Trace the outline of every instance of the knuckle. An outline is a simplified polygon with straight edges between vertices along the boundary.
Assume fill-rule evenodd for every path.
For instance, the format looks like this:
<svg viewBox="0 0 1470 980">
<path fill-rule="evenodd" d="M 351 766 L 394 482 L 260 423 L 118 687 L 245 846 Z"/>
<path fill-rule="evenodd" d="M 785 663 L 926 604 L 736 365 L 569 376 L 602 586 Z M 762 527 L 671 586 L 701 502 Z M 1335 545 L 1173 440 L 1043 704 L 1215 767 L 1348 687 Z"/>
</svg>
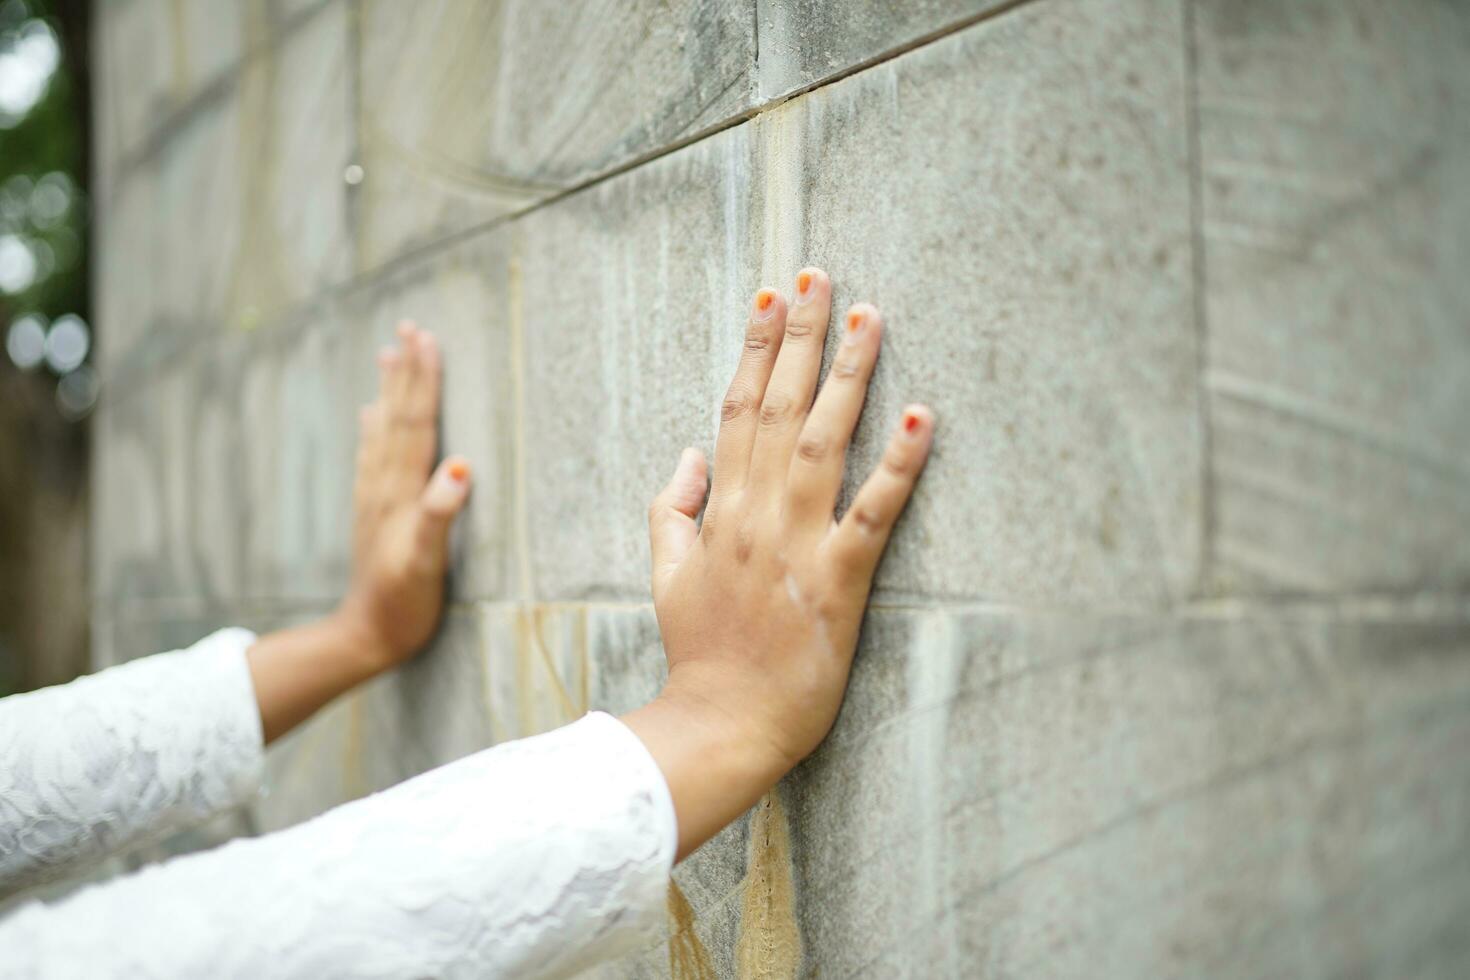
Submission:
<svg viewBox="0 0 1470 980">
<path fill-rule="evenodd" d="M 770 350 L 771 346 L 771 338 L 759 332 L 753 326 L 744 340 L 744 351 L 751 355 L 761 355 Z"/>
<path fill-rule="evenodd" d="M 853 356 L 845 356 L 835 359 L 829 373 L 831 379 L 843 381 L 857 379 L 863 372 L 863 363 L 860 358 Z"/>
<path fill-rule="evenodd" d="M 903 481 L 908 481 L 913 477 L 915 469 L 914 462 L 905 455 L 891 450 L 884 454 L 880 464 L 884 472 Z"/>
<path fill-rule="evenodd" d="M 755 549 L 755 534 L 749 525 L 742 525 L 736 529 L 733 539 L 733 554 L 737 562 L 743 565 L 749 563 Z"/>
<path fill-rule="evenodd" d="M 808 337 L 814 332 L 814 324 L 799 317 L 789 317 L 785 326 L 786 337 L 800 339 Z"/>
<path fill-rule="evenodd" d="M 880 533 L 884 525 L 881 512 L 875 507 L 868 503 L 859 503 L 854 505 L 852 512 L 853 522 L 857 529 L 863 533 L 870 535 Z"/>
<path fill-rule="evenodd" d="M 823 462 L 832 454 L 832 440 L 822 433 L 818 432 L 804 432 L 798 441 L 796 449 L 797 457 L 804 462 L 814 464 Z"/>
<path fill-rule="evenodd" d="M 721 422 L 732 422 L 749 415 L 754 410 L 755 402 L 752 396 L 748 392 L 741 390 L 732 390 L 725 398 L 721 405 Z"/>
<path fill-rule="evenodd" d="M 779 393 L 768 393 L 760 409 L 760 422 L 766 426 L 778 426 L 784 424 L 793 417 L 795 410 L 795 403 L 790 397 Z"/>
</svg>

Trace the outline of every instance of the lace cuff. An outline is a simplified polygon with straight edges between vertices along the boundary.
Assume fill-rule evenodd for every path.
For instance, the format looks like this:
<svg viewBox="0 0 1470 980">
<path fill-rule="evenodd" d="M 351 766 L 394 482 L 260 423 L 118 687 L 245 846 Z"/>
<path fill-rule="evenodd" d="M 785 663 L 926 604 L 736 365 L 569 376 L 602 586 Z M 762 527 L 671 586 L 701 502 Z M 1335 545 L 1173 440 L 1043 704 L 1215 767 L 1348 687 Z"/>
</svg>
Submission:
<svg viewBox="0 0 1470 980">
<path fill-rule="evenodd" d="M 262 732 L 245 653 L 256 637 L 247 630 L 229 629 L 212 634 L 189 649 L 142 658 L 63 685 L 0 700 L 0 895 L 59 877 L 81 863 L 95 861 L 133 845 L 198 822 L 247 800 L 257 789 L 261 775 Z"/>
</svg>

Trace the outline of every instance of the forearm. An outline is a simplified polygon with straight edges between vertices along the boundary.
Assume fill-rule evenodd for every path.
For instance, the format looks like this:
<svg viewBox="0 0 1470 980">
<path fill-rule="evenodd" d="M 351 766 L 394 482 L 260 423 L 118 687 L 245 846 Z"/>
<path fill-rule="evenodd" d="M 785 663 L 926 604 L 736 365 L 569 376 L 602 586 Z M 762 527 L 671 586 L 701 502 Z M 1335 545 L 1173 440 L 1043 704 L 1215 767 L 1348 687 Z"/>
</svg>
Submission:
<svg viewBox="0 0 1470 980">
<path fill-rule="evenodd" d="M 372 630 L 365 628 L 349 611 L 342 610 L 310 624 L 274 632 L 260 638 L 246 654 L 259 712 L 264 742 L 269 744 L 338 696 L 390 666 L 392 661 Z"/>
<path fill-rule="evenodd" d="M 555 732 L 486 750 L 286 831 L 182 858 L 91 889 L 53 906 L 31 906 L 0 925 L 0 948 L 14 976 L 131 976 L 296 977 L 569 976 L 599 960 L 653 941 L 661 925 L 673 852 L 673 819 L 659 773 L 635 737 L 607 715 L 593 715 Z"/>
<path fill-rule="evenodd" d="M 197 822 L 246 801 L 259 787 L 262 738 L 244 652 L 255 637 L 244 630 L 224 630 L 207 637 L 188 650 L 145 657 L 57 687 L 0 700 L 0 893 L 39 883 L 148 839 Z"/>
</svg>

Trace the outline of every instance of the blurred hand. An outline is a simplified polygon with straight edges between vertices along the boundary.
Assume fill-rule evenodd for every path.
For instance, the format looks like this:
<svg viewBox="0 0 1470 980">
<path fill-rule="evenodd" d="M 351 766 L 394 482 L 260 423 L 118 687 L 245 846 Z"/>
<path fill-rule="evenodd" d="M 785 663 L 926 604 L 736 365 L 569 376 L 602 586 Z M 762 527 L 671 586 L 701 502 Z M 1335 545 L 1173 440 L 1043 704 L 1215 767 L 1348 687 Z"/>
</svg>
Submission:
<svg viewBox="0 0 1470 980">
<path fill-rule="evenodd" d="M 840 522 L 833 520 L 848 446 L 879 351 L 883 324 L 876 308 L 858 303 L 844 317 L 840 344 L 826 382 L 813 403 L 830 314 L 831 283 L 821 269 L 801 271 L 791 310 L 774 290 L 761 290 L 754 300 L 743 356 L 724 401 L 713 485 L 706 504 L 706 463 L 697 450 L 686 450 L 672 479 L 650 508 L 653 598 L 669 665 L 669 679 L 658 701 L 624 719 L 646 741 L 669 781 L 680 823 L 681 857 L 741 812 L 822 741 L 840 708 L 875 568 L 927 457 L 935 425 L 928 408 L 906 407 L 882 459 Z"/>
<path fill-rule="evenodd" d="M 441 355 L 433 336 L 405 322 L 398 327 L 399 345 L 379 353 L 380 390 L 377 400 L 363 409 L 354 496 L 353 569 L 349 591 L 336 611 L 325 619 L 261 636 L 246 653 L 265 740 L 270 743 L 349 688 L 409 658 L 426 644 L 435 629 L 442 609 L 450 526 L 470 493 L 470 468 L 462 457 L 449 457 L 433 470 L 440 399 Z"/>
<path fill-rule="evenodd" d="M 463 457 L 450 456 L 431 472 L 436 453 L 442 359 L 434 336 L 405 321 L 398 326 L 399 346 L 386 348 L 379 355 L 380 388 L 377 400 L 361 410 L 354 502 L 352 582 L 339 615 L 358 632 L 383 669 L 408 658 L 424 646 L 435 629 L 442 607 L 451 523 L 465 503 L 470 487 L 470 469 Z"/>
</svg>

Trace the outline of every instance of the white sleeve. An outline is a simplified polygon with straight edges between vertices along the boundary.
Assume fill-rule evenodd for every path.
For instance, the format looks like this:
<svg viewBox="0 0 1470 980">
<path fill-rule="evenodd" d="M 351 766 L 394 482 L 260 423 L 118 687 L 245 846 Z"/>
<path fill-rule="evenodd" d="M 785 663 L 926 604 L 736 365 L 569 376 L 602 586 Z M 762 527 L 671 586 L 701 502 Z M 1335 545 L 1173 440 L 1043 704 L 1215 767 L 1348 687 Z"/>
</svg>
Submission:
<svg viewBox="0 0 1470 980">
<path fill-rule="evenodd" d="M 658 941 L 677 836 L 672 802 L 660 771 L 638 737 L 613 717 L 595 712 L 562 729 L 481 752 L 282 832 L 181 858 L 84 891 L 53 906 L 31 904 L 0 924 L 0 977 L 71 976 L 269 978 L 564 977 L 611 956 Z"/>
<path fill-rule="evenodd" d="M 198 822 L 247 800 L 259 787 L 263 736 L 245 653 L 256 637 L 245 629 L 218 631 L 187 650 L 142 658 L 63 685 L 0 699 L 0 895 L 49 880 L 130 846 Z"/>
</svg>

